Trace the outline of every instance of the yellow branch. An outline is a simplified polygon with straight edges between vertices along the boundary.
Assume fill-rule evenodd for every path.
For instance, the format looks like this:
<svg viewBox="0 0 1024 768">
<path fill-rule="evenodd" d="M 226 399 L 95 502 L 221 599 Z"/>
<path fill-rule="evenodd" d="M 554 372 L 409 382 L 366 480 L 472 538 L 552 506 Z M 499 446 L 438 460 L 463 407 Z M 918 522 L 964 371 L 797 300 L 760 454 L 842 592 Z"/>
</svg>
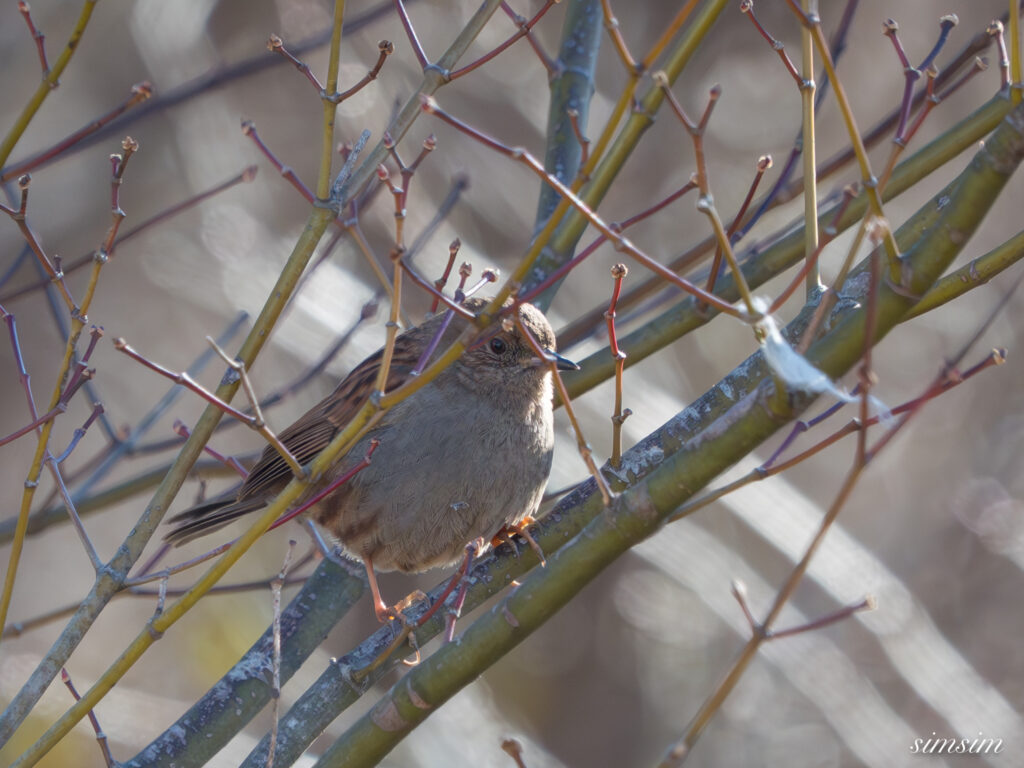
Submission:
<svg viewBox="0 0 1024 768">
<path fill-rule="evenodd" d="M 11 152 L 48 95 L 59 86 L 59 78 L 76 50 L 98 0 L 85 0 L 78 20 L 63 50 L 53 66 L 44 76 L 39 86 L 0 145 L 0 167 L 5 164 Z"/>
</svg>

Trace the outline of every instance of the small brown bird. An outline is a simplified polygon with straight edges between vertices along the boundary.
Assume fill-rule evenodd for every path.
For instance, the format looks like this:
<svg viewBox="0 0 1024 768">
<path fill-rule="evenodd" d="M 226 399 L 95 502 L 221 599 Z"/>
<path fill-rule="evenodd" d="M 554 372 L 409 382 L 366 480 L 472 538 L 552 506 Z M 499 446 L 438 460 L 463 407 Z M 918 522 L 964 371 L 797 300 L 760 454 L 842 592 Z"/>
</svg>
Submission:
<svg viewBox="0 0 1024 768">
<path fill-rule="evenodd" d="M 311 507 L 307 514 L 343 545 L 346 553 L 365 562 L 377 617 L 383 622 L 392 615 L 380 594 L 373 570 L 415 572 L 458 562 L 467 543 L 482 537 L 488 541 L 504 527 L 513 526 L 537 511 L 552 464 L 553 442 L 553 396 L 550 369 L 535 353 L 516 325 L 508 323 L 482 335 L 464 354 L 429 383 L 387 411 L 379 422 L 308 491 L 307 499 L 353 468 L 365 455 L 372 439 L 380 441 L 369 465 Z M 351 419 L 371 394 L 383 357 L 381 349 L 353 369 L 331 393 L 278 436 L 302 465 L 313 459 Z M 291 470 L 269 444 L 234 498 L 224 498 L 196 506 L 170 519 L 177 525 L 165 538 L 179 544 L 210 532 L 243 515 L 265 506 L 292 478 Z M 446 316 L 443 311 L 397 337 L 386 387 L 389 392 L 409 379 Z M 577 369 L 577 365 L 555 353 L 555 334 L 543 314 L 530 304 L 522 304 L 519 310 L 522 323 L 562 370 Z M 462 332 L 468 322 L 455 315 L 435 348 L 444 351 Z M 487 305 L 483 299 L 468 299 L 464 305 L 475 313 Z"/>
</svg>

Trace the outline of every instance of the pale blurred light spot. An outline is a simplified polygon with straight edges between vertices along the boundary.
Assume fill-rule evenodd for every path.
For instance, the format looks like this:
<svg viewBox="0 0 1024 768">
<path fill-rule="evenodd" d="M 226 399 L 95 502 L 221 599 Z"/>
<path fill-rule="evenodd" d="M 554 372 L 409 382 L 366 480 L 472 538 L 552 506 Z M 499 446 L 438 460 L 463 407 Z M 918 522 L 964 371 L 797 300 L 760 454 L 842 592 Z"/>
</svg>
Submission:
<svg viewBox="0 0 1024 768">
<path fill-rule="evenodd" d="M 163 0 L 137 0 L 131 7 L 131 26 L 137 52 L 146 62 L 151 72 L 160 72 L 161 87 L 165 88 L 200 74 L 217 62 L 216 54 L 209 42 L 206 33 L 209 14 L 217 4 L 215 0 L 180 0 L 174 3 Z"/>
<path fill-rule="evenodd" d="M 980 477 L 971 479 L 952 500 L 952 510 L 957 519 L 978 537 L 987 548 L 994 552 L 1011 558 L 1024 568 L 1024 501 L 1012 497 L 1000 481 L 990 477 Z"/>
<path fill-rule="evenodd" d="M 321 32 L 331 23 L 331 14 L 328 10 L 328 6 L 319 0 L 275 0 L 275 6 L 281 24 L 279 33 L 288 46 L 291 39 L 297 41 Z"/>
<path fill-rule="evenodd" d="M 763 665 L 753 664 L 745 670 L 741 686 L 737 687 L 722 705 L 722 711 L 728 719 L 734 723 L 743 723 L 745 730 L 761 730 L 763 726 L 773 727 L 773 721 L 786 722 L 787 718 L 784 713 L 789 709 L 781 704 L 789 696 L 779 695 L 778 682 L 771 669 Z M 776 705 L 766 711 L 764 705 L 766 700 L 774 700 Z"/>
<path fill-rule="evenodd" d="M 205 208 L 200 236 L 203 243 L 221 267 L 220 277 L 223 291 L 240 308 L 251 312 L 259 310 L 276 280 L 281 265 L 289 250 L 256 216 L 242 206 L 220 203 L 216 203 Z"/>
<path fill-rule="evenodd" d="M 1019 395 L 1006 405 L 999 418 L 985 433 L 985 453 L 979 457 L 987 472 L 1003 481 L 1010 496 L 1024 495 L 1024 403 Z"/>
<path fill-rule="evenodd" d="M 558 677 L 572 673 L 583 663 L 586 643 L 565 643 L 565 630 L 559 630 L 559 625 L 576 628 L 593 626 L 593 614 L 579 601 L 571 601 L 561 609 L 555 621 L 548 624 L 545 631 L 536 632 L 512 654 L 508 657 L 521 671 L 526 678 L 536 678 L 546 682 Z"/>
<path fill-rule="evenodd" d="M 612 593 L 613 602 L 622 619 L 649 638 L 678 647 L 702 648 L 716 636 L 718 624 L 707 612 L 703 601 L 690 590 L 682 588 L 677 582 L 652 569 L 643 569 L 630 572 L 618 581 Z M 675 623 L 680 615 L 687 616 L 686 632 L 665 631 Z"/>
<path fill-rule="evenodd" d="M 185 233 L 184 229 L 162 228 L 150 232 L 143 236 L 136 245 L 140 260 L 144 265 L 147 277 L 156 285 L 166 290 L 172 295 L 196 305 L 205 307 L 222 305 L 227 300 L 219 282 L 210 279 L 211 264 L 209 255 L 197 238 Z"/>
<path fill-rule="evenodd" d="M 375 123 L 378 116 L 389 109 L 388 105 L 382 102 L 381 90 L 376 82 L 372 81 L 344 102 L 344 118 L 348 124 L 364 119 Z M 338 91 L 343 91 L 354 86 L 367 74 L 373 63 L 361 62 L 342 62 L 339 67 Z M 418 153 L 419 148 L 406 144 L 399 148 L 404 151 L 402 155 L 410 155 L 414 152 Z M 412 162 L 413 156 L 403 158 L 407 163 Z M 373 60 L 375 63 L 377 51 L 373 51 Z M 358 131 L 354 131 L 353 139 L 358 135 Z M 386 72 L 388 64 L 379 76 Z M 337 162 L 339 169 L 341 164 L 340 158 Z M 309 89 L 312 95 L 313 89 Z"/>
<path fill-rule="evenodd" d="M 829 738 L 829 729 L 819 724 L 807 723 L 798 723 L 776 728 L 764 744 L 763 765 L 784 765 L 788 768 L 824 768 L 843 765 L 842 755 L 837 742 Z M 814 746 L 808 750 L 808 745 Z"/>
</svg>

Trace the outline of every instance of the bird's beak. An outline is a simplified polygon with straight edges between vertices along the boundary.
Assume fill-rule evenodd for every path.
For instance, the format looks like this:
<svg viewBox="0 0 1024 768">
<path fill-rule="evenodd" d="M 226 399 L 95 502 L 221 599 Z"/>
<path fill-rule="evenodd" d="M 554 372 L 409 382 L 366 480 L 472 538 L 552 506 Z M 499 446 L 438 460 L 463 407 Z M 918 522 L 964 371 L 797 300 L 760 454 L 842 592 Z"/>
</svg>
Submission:
<svg viewBox="0 0 1024 768">
<path fill-rule="evenodd" d="M 573 361 L 555 352 L 545 349 L 545 353 L 555 360 L 557 369 L 561 371 L 571 371 L 580 370 L 580 366 Z"/>
</svg>

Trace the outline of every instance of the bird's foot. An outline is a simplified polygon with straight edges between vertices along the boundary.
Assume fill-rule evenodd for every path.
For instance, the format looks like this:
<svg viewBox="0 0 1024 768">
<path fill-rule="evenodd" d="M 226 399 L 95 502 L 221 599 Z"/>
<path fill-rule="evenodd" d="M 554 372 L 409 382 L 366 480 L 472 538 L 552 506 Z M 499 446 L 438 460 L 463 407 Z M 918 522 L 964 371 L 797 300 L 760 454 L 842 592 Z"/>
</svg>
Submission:
<svg viewBox="0 0 1024 768">
<path fill-rule="evenodd" d="M 527 516 L 517 523 L 506 525 L 498 532 L 492 541 L 492 547 L 504 542 L 512 544 L 514 551 L 518 557 L 518 548 L 514 546 L 513 536 L 518 535 L 524 539 L 537 555 L 542 566 L 546 566 L 546 558 L 542 549 L 530 532 L 528 528 L 538 522 L 531 516 Z"/>
<path fill-rule="evenodd" d="M 410 620 L 403 614 L 408 608 L 417 602 L 428 599 L 428 597 L 422 590 L 415 590 L 393 606 L 387 606 L 382 600 L 375 604 L 375 612 L 379 621 L 383 623 L 393 620 L 397 620 L 404 624 Z"/>
</svg>

